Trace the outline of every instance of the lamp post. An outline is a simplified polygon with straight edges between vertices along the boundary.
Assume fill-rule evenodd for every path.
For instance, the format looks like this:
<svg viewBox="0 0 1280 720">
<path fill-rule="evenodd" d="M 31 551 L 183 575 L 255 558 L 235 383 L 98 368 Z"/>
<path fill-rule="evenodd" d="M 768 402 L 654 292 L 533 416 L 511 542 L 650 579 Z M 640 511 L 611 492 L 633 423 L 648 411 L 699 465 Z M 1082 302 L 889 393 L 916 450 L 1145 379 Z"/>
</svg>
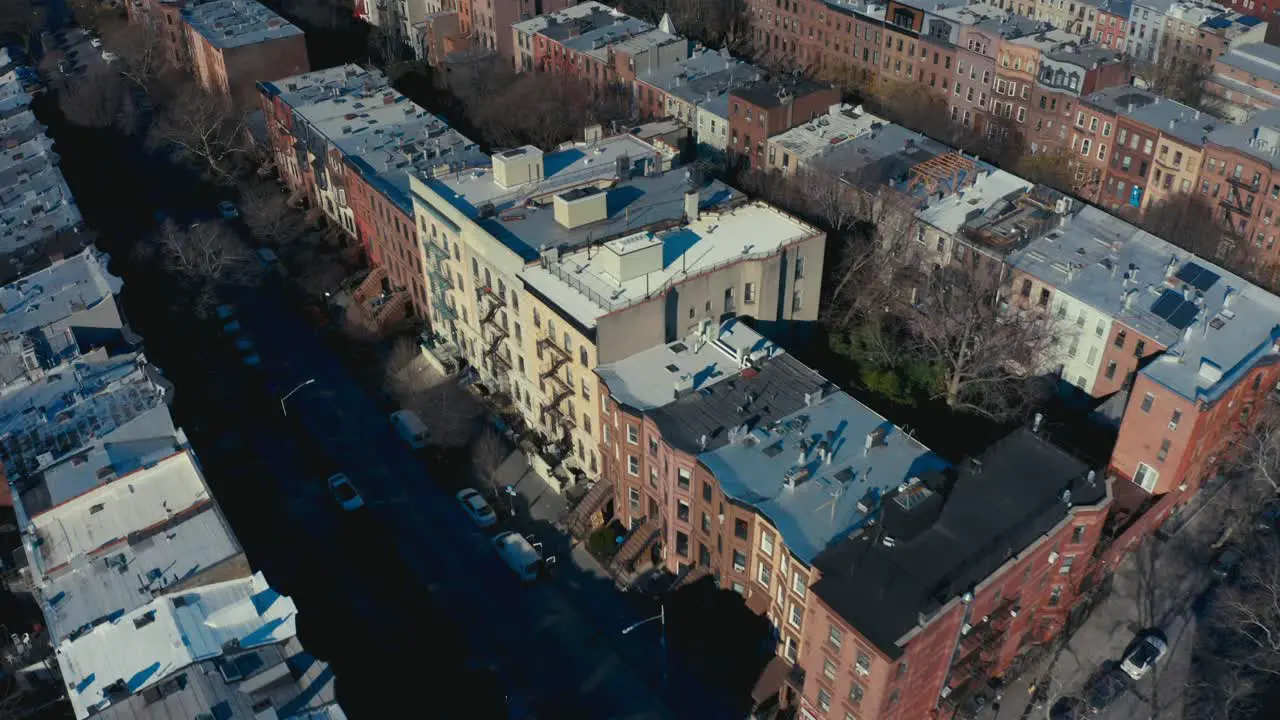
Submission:
<svg viewBox="0 0 1280 720">
<path fill-rule="evenodd" d="M 315 378 L 311 378 L 304 381 L 282 396 L 280 400 L 280 404 L 283 415 L 287 417 L 288 413 L 287 414 L 286 400 L 294 394 L 303 388 L 316 382 Z"/>
<path fill-rule="evenodd" d="M 662 670 L 662 683 L 665 689 L 668 683 L 668 663 L 666 641 L 665 616 L 665 604 L 662 604 L 658 615 L 639 621 L 623 629 L 620 634 L 625 635 L 642 626 L 655 621 L 660 622 L 661 626 L 660 642 Z"/>
</svg>

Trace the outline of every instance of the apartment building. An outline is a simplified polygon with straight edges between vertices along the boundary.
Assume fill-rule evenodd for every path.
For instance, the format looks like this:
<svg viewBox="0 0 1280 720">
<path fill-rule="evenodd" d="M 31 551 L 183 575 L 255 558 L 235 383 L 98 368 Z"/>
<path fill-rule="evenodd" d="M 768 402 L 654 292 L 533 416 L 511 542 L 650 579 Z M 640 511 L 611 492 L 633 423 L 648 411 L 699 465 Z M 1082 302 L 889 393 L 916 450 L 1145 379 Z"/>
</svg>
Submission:
<svg viewBox="0 0 1280 720">
<path fill-rule="evenodd" d="M 1077 376 L 1063 376 L 1097 397 L 1118 391 L 1119 433 L 1109 472 L 1130 485 L 1126 494 L 1159 495 L 1170 493 L 1185 500 L 1211 475 L 1250 425 L 1251 409 L 1268 397 L 1280 376 L 1274 362 L 1276 321 L 1280 314 L 1280 299 L 1218 267 L 1101 211 L 1085 207 L 1052 232 L 1035 240 L 1009 259 L 1023 297 L 1048 290 L 1053 311 L 1064 325 L 1075 324 L 1080 343 L 1076 357 L 1087 357 Z"/>
<path fill-rule="evenodd" d="M 1128 25 L 1129 37 L 1125 49 L 1128 54 L 1141 61 L 1152 63 L 1160 61 L 1164 43 L 1164 34 L 1166 15 L 1173 4 L 1174 0 L 1132 0 Z"/>
<path fill-rule="evenodd" d="M 186 28 L 186 43 L 190 52 L 192 72 L 206 92 L 221 96 L 238 105 L 247 106 L 256 102 L 255 84 L 261 81 L 270 81 L 308 71 L 310 67 L 303 32 L 270 9 L 254 0 L 211 0 L 182 8 L 181 18 Z"/>
<path fill-rule="evenodd" d="M 1214 61 L 1212 74 L 1205 84 L 1205 91 L 1217 101 L 1226 115 L 1234 122 L 1245 122 L 1253 113 L 1280 106 L 1280 48 L 1263 42 L 1244 45 L 1236 45 Z"/>
<path fill-rule="evenodd" d="M 952 713 L 985 687 L 988 678 L 1001 676 L 1030 644 L 1047 642 L 1061 630 L 1078 595 L 1111 504 L 1109 483 L 1086 464 L 1053 444 L 1036 420 L 1030 428 L 1019 429 L 952 471 L 916 472 L 877 498 L 878 518 L 826 548 L 814 558 L 809 608 L 802 620 L 801 676 L 792 682 L 799 690 L 799 717 L 809 720 L 830 719 L 908 720 Z"/>
<path fill-rule="evenodd" d="M 1248 123 L 1240 125 L 1223 123 L 1207 135 L 1204 147 L 1204 160 L 1200 167 L 1199 190 L 1206 199 L 1217 204 L 1223 226 L 1236 243 L 1250 243 L 1245 248 L 1259 266 L 1266 267 L 1275 253 L 1275 221 L 1280 199 L 1280 177 L 1276 177 L 1277 155 L 1280 150 L 1280 110 L 1266 110 L 1255 115 Z"/>
<path fill-rule="evenodd" d="M 765 73 L 756 66 L 733 58 L 727 50 L 715 51 L 699 47 L 688 58 L 637 73 L 632 84 L 637 98 L 649 98 L 641 109 L 648 117 L 673 118 L 694 129 L 696 141 L 701 145 L 723 151 L 727 143 L 728 129 L 727 124 L 702 127 L 698 121 L 699 108 L 708 106 L 718 100 L 727 99 L 728 93 L 764 78 Z M 709 137 L 703 138 L 703 129 Z"/>
<path fill-rule="evenodd" d="M 603 428 L 604 481 L 613 484 L 615 514 L 636 536 L 661 542 L 662 564 L 674 574 L 713 573 L 720 585 L 740 593 L 749 607 L 770 619 L 777 630 L 779 655 L 794 663 L 804 654 L 804 621 L 810 598 L 814 559 L 829 545 L 870 522 L 880 496 L 917 475 L 947 466 L 924 446 L 740 321 L 733 319 L 696 325 L 691 333 L 598 368 L 603 383 L 600 421 Z M 647 549 L 634 545 L 622 548 L 635 556 Z"/>
<path fill-rule="evenodd" d="M 4 144 L 0 156 L 0 260 L 4 261 L 0 279 L 9 280 L 9 275 L 27 270 L 43 249 L 58 236 L 76 232 L 82 226 L 82 217 L 58 165 L 59 157 L 53 149 L 54 141 L 45 134 L 45 129 L 30 109 L 32 97 L 26 90 L 17 65 L 10 62 L 7 51 L 0 49 L 0 143 Z"/>
<path fill-rule="evenodd" d="M 178 68 L 186 68 L 189 64 L 189 54 L 185 27 L 181 13 L 187 2 L 180 0 L 131 0 L 124 4 L 130 22 L 148 24 L 160 49 L 161 54 L 166 62 Z"/>
<path fill-rule="evenodd" d="M 836 158 L 845 154 L 842 147 L 847 143 L 854 142 L 889 124 L 887 120 L 863 111 L 862 106 L 852 107 L 847 104 L 837 104 L 829 107 L 826 113 L 815 118 L 809 122 L 768 138 L 765 168 L 788 175 L 793 175 L 802 169 L 812 169 L 819 166 L 834 170 L 841 166 Z"/>
<path fill-rule="evenodd" d="M 572 5 L 572 0 L 461 0 L 470 6 L 470 13 L 466 15 L 467 20 L 462 30 L 470 36 L 472 45 L 494 52 L 509 61 L 513 61 L 517 55 L 512 28 L 513 24 L 538 16 L 564 9 Z"/>
<path fill-rule="evenodd" d="M 477 145 L 394 89 L 380 72 L 349 65 L 258 84 L 268 121 L 268 133 L 283 177 L 291 188 L 310 197 L 315 205 L 356 238 L 377 268 L 370 282 L 379 285 L 380 304 L 371 309 L 379 328 L 404 317 L 406 311 L 419 318 L 427 317 L 428 300 L 422 249 L 416 233 L 409 177 L 415 173 L 456 173 L 488 161 Z"/>
<path fill-rule="evenodd" d="M 637 73 L 654 71 L 689 57 L 691 45 L 688 40 L 597 2 L 590 2 L 512 26 L 512 36 L 521 51 L 521 66 L 530 55 L 533 68 L 575 75 L 599 85 L 618 84 L 630 88 Z M 640 96 L 635 99 L 644 113 L 652 115 L 659 114 L 645 108 L 656 108 L 655 96 Z"/>
<path fill-rule="evenodd" d="M 1165 14 L 1162 55 L 1167 58 L 1178 58 L 1182 60 L 1196 59 L 1210 65 L 1234 46 L 1264 42 L 1267 24 L 1258 18 L 1232 11 L 1225 11 L 1222 5 L 1204 0 L 1175 0 Z"/>
<path fill-rule="evenodd" d="M 939 16 L 953 22 L 955 29 L 956 59 L 950 94 L 946 97 L 952 121 L 981 130 L 986 124 L 997 67 L 997 58 L 1003 41 L 1037 32 L 1044 27 L 1041 23 L 1022 16 L 1011 16 L 1005 11 L 993 6 L 977 4 L 939 10 Z"/>
<path fill-rule="evenodd" d="M 336 703 L 333 677 L 327 666 L 304 651 L 297 637 L 298 609 L 291 599 L 270 586 L 260 572 L 251 576 L 190 588 L 157 598 L 133 610 L 115 614 L 111 621 L 95 625 L 58 645 L 57 656 L 77 720 L 88 718 L 159 720 L 188 715 L 222 718 L 279 718 L 283 720 L 337 719 L 346 717 Z"/>
<path fill-rule="evenodd" d="M 765 148 L 769 138 L 797 126 L 811 121 L 827 112 L 831 106 L 840 103 L 839 90 L 802 78 L 777 80 L 762 80 L 732 91 L 729 95 L 729 155 L 745 167 L 760 169 L 767 166 Z"/>
<path fill-rule="evenodd" d="M 593 474 L 598 473 L 599 426 L 594 408 L 600 392 L 592 371 L 596 365 L 678 335 L 703 319 L 743 314 L 777 330 L 816 321 L 824 234 L 766 205 L 741 205 L 742 195 L 716 181 L 699 187 L 678 170 L 664 172 L 672 157 L 628 134 L 564 146 L 551 154 L 525 147 L 494 156 L 492 167 L 452 177 L 413 179 L 419 231 L 428 247 L 434 332 L 453 343 L 487 383 L 510 394 L 530 425 L 566 451 L 566 463 Z"/>
<path fill-rule="evenodd" d="M 1203 162 L 1203 150 L 1207 136 L 1215 131 L 1223 122 L 1205 112 L 1162 97 L 1159 102 L 1144 103 L 1123 115 L 1126 125 L 1135 123 L 1159 130 L 1159 141 L 1142 201 L 1142 210 L 1162 201 L 1177 201 L 1178 194 L 1195 192 L 1199 184 L 1200 169 Z M 1118 136 L 1117 145 L 1125 144 Z"/>
</svg>

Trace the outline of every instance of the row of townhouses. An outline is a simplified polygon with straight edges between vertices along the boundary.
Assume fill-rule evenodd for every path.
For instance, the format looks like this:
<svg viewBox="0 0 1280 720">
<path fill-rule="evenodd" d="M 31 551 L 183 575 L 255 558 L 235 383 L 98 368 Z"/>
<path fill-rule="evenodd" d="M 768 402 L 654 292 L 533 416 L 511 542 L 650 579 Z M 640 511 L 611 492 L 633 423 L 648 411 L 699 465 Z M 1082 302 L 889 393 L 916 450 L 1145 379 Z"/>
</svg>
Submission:
<svg viewBox="0 0 1280 720">
<path fill-rule="evenodd" d="M 131 332 L 117 302 L 124 283 L 107 270 L 109 258 L 84 242 L 80 217 L 43 130 L 33 117 L 19 74 L 5 56 L 1 87 L 0 133 L 5 149 L 2 187 L 3 269 L 0 290 L 0 464 L 4 479 L 0 500 L 7 554 L 1 561 L 8 589 L 33 598 L 45 623 L 5 640 L 5 661 L 20 687 L 36 690 L 59 686 L 76 718 L 254 718 L 261 720 L 344 718 L 335 698 L 332 671 L 305 652 L 297 636 L 297 607 L 256 572 L 215 500 L 185 434 L 169 413 L 175 389 L 141 351 L 141 339 Z"/>
</svg>

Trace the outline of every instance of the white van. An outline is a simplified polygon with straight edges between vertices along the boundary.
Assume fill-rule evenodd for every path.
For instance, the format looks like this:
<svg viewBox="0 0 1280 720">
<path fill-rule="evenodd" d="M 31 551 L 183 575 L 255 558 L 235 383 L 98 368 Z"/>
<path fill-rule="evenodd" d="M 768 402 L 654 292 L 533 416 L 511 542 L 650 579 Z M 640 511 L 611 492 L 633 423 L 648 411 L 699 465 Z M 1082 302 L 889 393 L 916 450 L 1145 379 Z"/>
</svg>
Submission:
<svg viewBox="0 0 1280 720">
<path fill-rule="evenodd" d="M 507 531 L 495 536 L 492 541 L 493 545 L 506 564 L 523 580 L 530 581 L 537 579 L 543 563 L 543 559 L 537 549 L 520 533 L 512 531 Z"/>
<path fill-rule="evenodd" d="M 413 450 L 421 449 L 426 446 L 429 431 L 426 425 L 415 412 L 408 410 L 401 410 L 391 414 L 390 421 L 398 434 Z"/>
</svg>

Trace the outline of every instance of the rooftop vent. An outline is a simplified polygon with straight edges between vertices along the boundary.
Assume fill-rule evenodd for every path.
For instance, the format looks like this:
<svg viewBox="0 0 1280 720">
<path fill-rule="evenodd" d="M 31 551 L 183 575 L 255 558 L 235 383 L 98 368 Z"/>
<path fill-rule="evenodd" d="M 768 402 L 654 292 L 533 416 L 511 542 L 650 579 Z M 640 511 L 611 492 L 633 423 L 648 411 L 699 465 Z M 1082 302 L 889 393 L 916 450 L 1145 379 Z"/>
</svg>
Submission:
<svg viewBox="0 0 1280 720">
<path fill-rule="evenodd" d="M 530 145 L 496 154 L 492 158 L 494 178 L 498 185 L 505 189 L 513 188 L 528 183 L 544 180 L 543 152 L 537 148 Z"/>
<path fill-rule="evenodd" d="M 593 186 L 589 186 L 565 191 L 554 196 L 553 203 L 555 220 L 564 228 L 573 229 L 604 220 L 608 217 L 606 192 Z"/>
<path fill-rule="evenodd" d="M 1199 377 L 1211 383 L 1216 383 L 1221 380 L 1223 376 L 1223 372 L 1221 367 L 1212 361 L 1206 358 L 1202 358 L 1198 372 Z"/>
</svg>

